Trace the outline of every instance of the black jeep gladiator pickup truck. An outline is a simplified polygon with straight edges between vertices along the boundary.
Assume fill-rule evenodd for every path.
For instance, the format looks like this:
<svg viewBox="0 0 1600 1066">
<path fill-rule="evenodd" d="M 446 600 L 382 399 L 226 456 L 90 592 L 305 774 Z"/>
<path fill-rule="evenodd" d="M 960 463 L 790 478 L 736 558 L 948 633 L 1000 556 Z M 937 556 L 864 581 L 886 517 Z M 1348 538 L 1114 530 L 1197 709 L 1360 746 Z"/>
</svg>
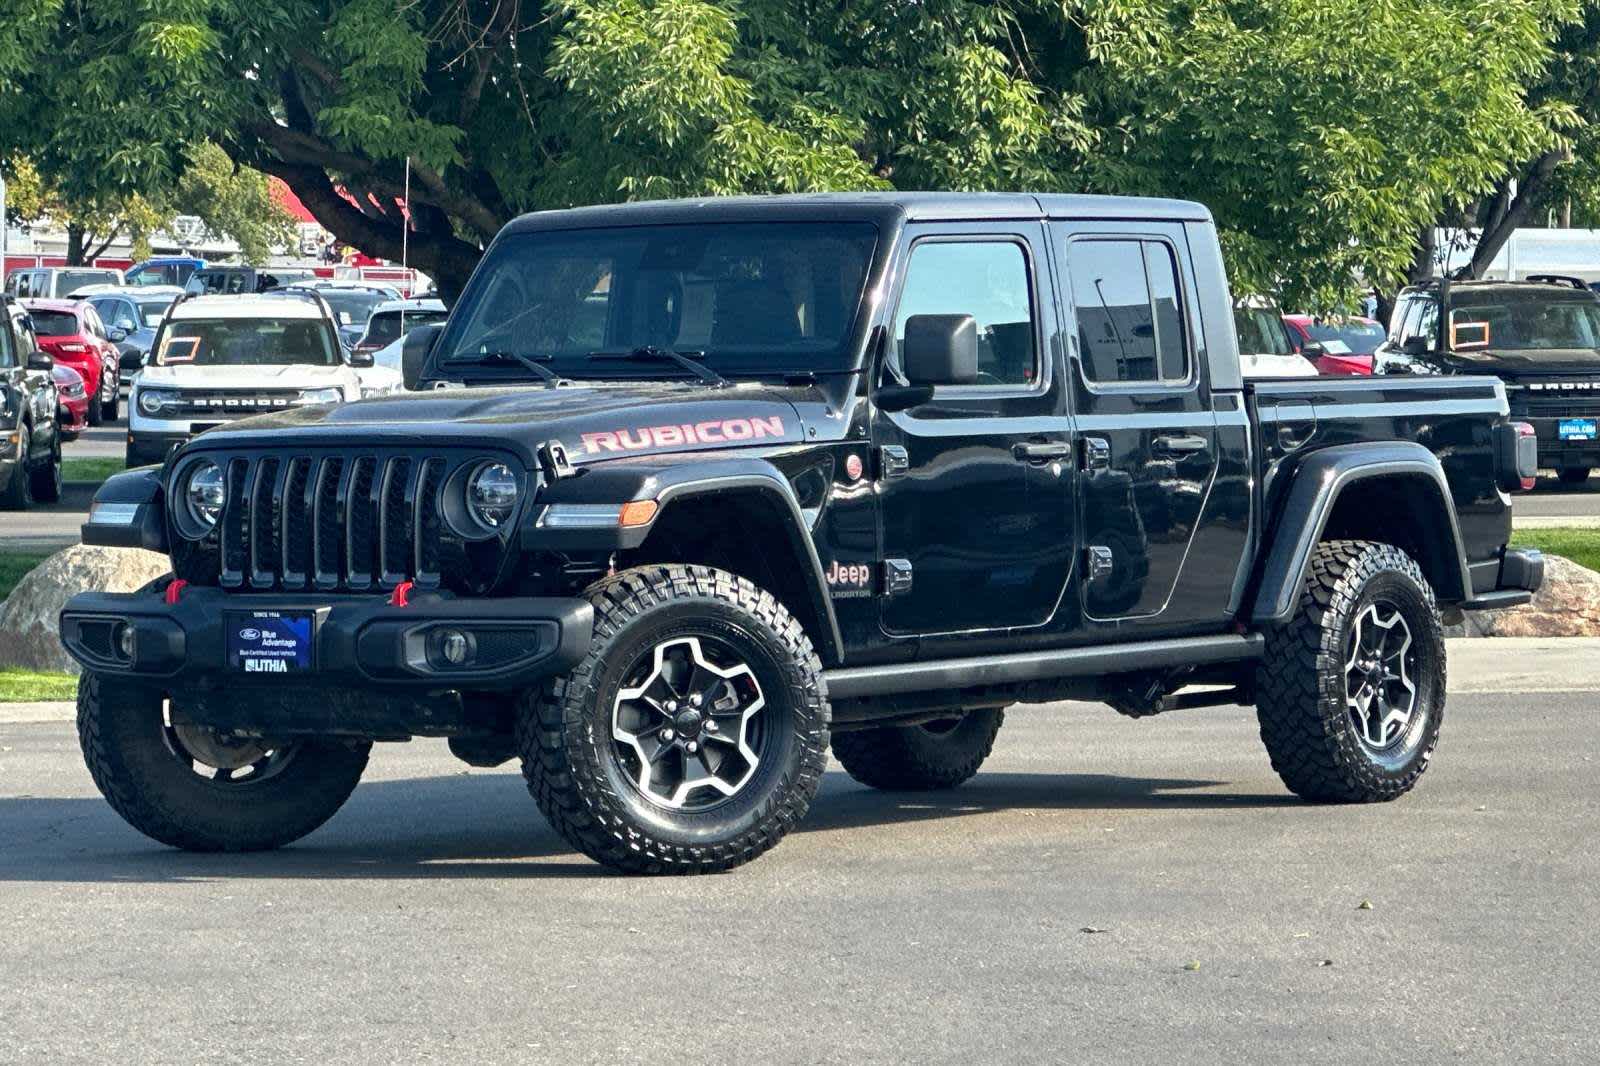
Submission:
<svg viewBox="0 0 1600 1066">
<path fill-rule="evenodd" d="M 78 705 L 82 748 L 97 785 L 123 818 L 158 841 L 190 849 L 261 849 L 293 841 L 328 819 L 354 789 L 374 741 L 441 735 L 474 766 L 519 758 L 531 792 L 558 832 L 589 857 L 631 872 L 725 870 L 765 852 L 806 814 L 831 749 L 853 778 L 886 790 L 952 787 L 979 769 L 1010 705 L 1089 697 L 1136 718 L 1179 707 L 1254 703 L 1271 761 L 1290 789 L 1313 802 L 1389 800 L 1412 788 L 1434 751 L 1446 695 L 1441 617 L 1525 602 L 1543 578 L 1538 554 L 1508 549 L 1511 492 L 1534 473 L 1534 444 L 1493 378 L 1241 380 L 1230 298 L 1211 216 L 1191 202 L 1070 196 L 905 194 L 808 196 L 649 203 L 530 214 L 510 223 L 489 248 L 446 323 L 410 333 L 403 358 L 409 394 L 274 413 L 206 432 L 153 467 L 108 480 L 84 528 L 85 541 L 169 552 L 173 574 L 138 593 L 78 595 L 61 614 L 63 642 L 85 669 Z"/>
</svg>

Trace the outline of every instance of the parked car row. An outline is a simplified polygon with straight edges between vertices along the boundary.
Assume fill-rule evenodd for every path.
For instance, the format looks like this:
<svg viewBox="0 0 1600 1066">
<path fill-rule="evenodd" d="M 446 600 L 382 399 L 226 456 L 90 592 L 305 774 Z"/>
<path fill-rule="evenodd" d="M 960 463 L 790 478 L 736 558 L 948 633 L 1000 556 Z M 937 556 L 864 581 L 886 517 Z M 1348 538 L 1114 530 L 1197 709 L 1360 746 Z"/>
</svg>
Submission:
<svg viewBox="0 0 1600 1066">
<path fill-rule="evenodd" d="M 28 311 L 9 294 L 0 294 L 0 509 L 24 509 L 37 499 L 52 503 L 61 497 L 61 445 L 63 437 L 58 414 L 60 403 L 53 356 L 41 348 Z"/>
<path fill-rule="evenodd" d="M 1241 300 L 1235 307 L 1235 325 L 1239 340 L 1242 364 L 1246 378 L 1301 377 L 1316 375 L 1363 375 L 1372 373 L 1372 354 L 1385 337 L 1384 329 L 1375 320 L 1360 316 L 1326 318 L 1303 314 L 1285 314 L 1265 300 Z"/>
</svg>

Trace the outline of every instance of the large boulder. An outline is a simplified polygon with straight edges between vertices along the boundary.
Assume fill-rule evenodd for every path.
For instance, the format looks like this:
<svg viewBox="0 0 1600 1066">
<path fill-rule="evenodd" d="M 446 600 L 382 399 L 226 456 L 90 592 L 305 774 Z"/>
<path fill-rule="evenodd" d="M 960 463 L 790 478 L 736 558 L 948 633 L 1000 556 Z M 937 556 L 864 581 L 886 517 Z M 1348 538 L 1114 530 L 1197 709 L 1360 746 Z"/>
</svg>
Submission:
<svg viewBox="0 0 1600 1066">
<path fill-rule="evenodd" d="M 1547 555 L 1544 583 L 1528 605 L 1510 609 L 1467 613 L 1461 625 L 1448 627 L 1447 634 L 1453 636 L 1564 637 L 1600 636 L 1600 574 L 1560 556 Z"/>
<path fill-rule="evenodd" d="M 170 570 L 166 555 L 137 549 L 94 547 L 79 544 L 51 556 L 24 577 L 0 607 L 0 666 L 77 673 L 77 665 L 65 652 L 59 643 L 58 616 L 68 597 L 87 590 L 118 592 L 134 591 Z"/>
</svg>

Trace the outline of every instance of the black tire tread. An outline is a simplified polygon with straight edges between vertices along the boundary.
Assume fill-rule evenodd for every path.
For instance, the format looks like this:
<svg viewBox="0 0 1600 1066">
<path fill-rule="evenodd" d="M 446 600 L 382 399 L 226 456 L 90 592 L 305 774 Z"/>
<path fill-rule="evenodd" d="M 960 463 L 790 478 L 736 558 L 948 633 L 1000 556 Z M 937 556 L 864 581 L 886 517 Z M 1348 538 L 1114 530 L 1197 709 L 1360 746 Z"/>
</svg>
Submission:
<svg viewBox="0 0 1600 1066">
<path fill-rule="evenodd" d="M 1425 594 L 1435 632 L 1431 637 L 1442 640 L 1438 611 L 1432 591 L 1417 561 L 1395 546 L 1371 541 L 1335 540 L 1318 544 L 1292 621 L 1266 630 L 1265 654 L 1256 672 L 1257 712 L 1261 735 L 1273 768 L 1291 791 L 1308 801 L 1339 803 L 1380 802 L 1394 799 L 1410 790 L 1425 770 L 1437 738 L 1437 719 L 1423 757 L 1399 779 L 1377 774 L 1341 725 L 1344 717 L 1342 626 L 1367 580 L 1380 571 L 1397 570 L 1412 578 Z M 1444 692 L 1444 661 L 1439 662 L 1439 692 Z M 1442 720 L 1443 699 L 1434 714 Z"/>
<path fill-rule="evenodd" d="M 593 584 L 585 593 L 595 610 L 594 637 L 588 655 L 573 670 L 524 695 L 517 721 L 517 741 L 528 789 L 552 827 L 577 850 L 600 863 L 627 873 L 678 874 L 722 872 L 754 859 L 778 843 L 804 817 L 825 770 L 830 716 L 821 662 L 803 628 L 778 599 L 741 576 L 699 565 L 657 564 L 625 570 Z M 703 846 L 680 846 L 646 835 L 617 813 L 622 805 L 605 778 L 576 765 L 567 752 L 592 740 L 588 706 L 616 634 L 626 623 L 654 607 L 682 597 L 714 598 L 741 610 L 775 634 L 789 653 L 787 663 L 791 691 L 802 693 L 802 720 L 797 727 L 802 750 L 797 769 L 769 793 L 751 829 L 732 840 Z"/>
<path fill-rule="evenodd" d="M 833 755 L 855 781 L 877 789 L 896 791 L 916 791 L 954 788 L 974 776 L 992 751 L 995 739 L 1005 719 L 1002 708 L 987 708 L 968 711 L 954 731 L 946 737 L 931 736 L 916 726 L 887 727 L 839 733 L 833 740 Z"/>
</svg>

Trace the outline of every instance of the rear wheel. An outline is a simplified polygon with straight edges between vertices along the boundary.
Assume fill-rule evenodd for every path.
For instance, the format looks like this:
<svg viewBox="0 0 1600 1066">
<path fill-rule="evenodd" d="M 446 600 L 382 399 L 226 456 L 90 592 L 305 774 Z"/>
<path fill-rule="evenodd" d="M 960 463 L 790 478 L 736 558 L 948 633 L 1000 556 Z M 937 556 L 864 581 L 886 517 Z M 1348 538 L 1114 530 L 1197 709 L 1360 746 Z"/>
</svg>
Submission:
<svg viewBox="0 0 1600 1066">
<path fill-rule="evenodd" d="M 1443 633 L 1433 593 L 1416 561 L 1395 546 L 1365 541 L 1329 541 L 1318 545 L 1293 621 L 1268 631 L 1266 653 L 1257 672 L 1258 712 L 1261 734 L 1275 770 L 1289 788 L 1304 799 L 1322 802 L 1363 802 L 1391 800 L 1410 790 L 1426 769 L 1438 739 L 1444 711 L 1446 668 Z"/>
<path fill-rule="evenodd" d="M 821 780 L 829 735 L 829 713 L 820 663 L 801 626 L 775 598 L 742 577 L 700 566 L 640 566 L 594 585 L 587 594 L 596 611 L 591 652 L 573 671 L 526 698 L 517 723 L 523 770 L 531 792 L 553 827 L 580 852 L 621 871 L 644 873 L 702 873 L 731 869 L 769 850 L 804 816 Z"/>
<path fill-rule="evenodd" d="M 113 369 L 102 372 L 101 404 L 103 420 L 114 421 L 118 418 L 120 397 L 117 371 Z"/>
<path fill-rule="evenodd" d="M 96 785 L 117 813 L 134 828 L 158 842 L 191 851 L 249 851 L 275 848 L 301 838 L 326 822 L 351 795 L 366 765 L 371 744 L 314 738 L 279 740 L 228 737 L 185 720 L 158 692 L 126 681 L 87 674 L 80 680 L 77 723 L 81 749 Z"/>
<path fill-rule="evenodd" d="M 1004 710 L 986 707 L 953 717 L 907 726 L 877 728 L 839 733 L 832 743 L 834 756 L 853 779 L 871 787 L 888 790 L 930 790 L 956 787 L 974 775 L 991 752 L 996 735 L 1004 721 Z"/>
<path fill-rule="evenodd" d="M 1583 484 L 1590 478 L 1591 467 L 1583 467 L 1567 467 L 1559 470 L 1558 475 L 1560 482 L 1564 484 Z"/>
<path fill-rule="evenodd" d="M 91 426 L 100 426 L 103 421 L 103 414 L 101 398 L 98 391 L 88 397 L 86 422 Z"/>
</svg>

